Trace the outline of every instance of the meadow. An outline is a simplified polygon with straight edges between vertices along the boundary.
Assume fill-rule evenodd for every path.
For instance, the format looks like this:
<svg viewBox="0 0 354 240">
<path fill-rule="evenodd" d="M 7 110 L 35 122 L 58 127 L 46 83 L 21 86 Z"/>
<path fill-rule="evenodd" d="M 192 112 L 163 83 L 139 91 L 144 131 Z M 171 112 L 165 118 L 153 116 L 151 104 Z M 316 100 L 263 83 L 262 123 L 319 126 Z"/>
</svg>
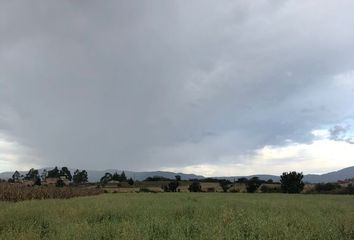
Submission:
<svg viewBox="0 0 354 240">
<path fill-rule="evenodd" d="M 221 193 L 109 193 L 102 195 L 64 199 L 33 200 L 14 203 L 8 202 L 0 202 L 0 239 L 148 239 L 298 239 L 354 239 L 354 196 L 322 195 L 309 195 Z"/>
</svg>

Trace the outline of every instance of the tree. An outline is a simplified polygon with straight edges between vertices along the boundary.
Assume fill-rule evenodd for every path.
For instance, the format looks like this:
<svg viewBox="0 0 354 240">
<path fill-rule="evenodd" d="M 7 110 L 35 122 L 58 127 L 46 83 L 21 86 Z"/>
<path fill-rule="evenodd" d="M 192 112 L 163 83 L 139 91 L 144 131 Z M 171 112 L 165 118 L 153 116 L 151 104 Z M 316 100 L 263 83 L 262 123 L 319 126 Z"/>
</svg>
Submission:
<svg viewBox="0 0 354 240">
<path fill-rule="evenodd" d="M 100 179 L 100 182 L 104 185 L 108 183 L 108 182 L 112 180 L 112 174 L 107 172 L 108 173 L 104 173 L 106 174 Z"/>
<path fill-rule="evenodd" d="M 88 174 L 86 170 L 82 170 L 81 173 L 80 177 L 81 175 L 81 183 L 87 183 L 88 181 Z"/>
<path fill-rule="evenodd" d="M 172 192 L 176 192 L 179 185 L 179 182 L 177 181 L 171 181 L 168 185 L 169 190 Z"/>
<path fill-rule="evenodd" d="M 134 180 L 131 178 L 128 179 L 128 184 L 131 185 L 135 184 L 134 183 Z"/>
<path fill-rule="evenodd" d="M 49 171 L 48 172 L 47 177 L 50 178 L 59 178 L 60 176 L 60 172 L 58 168 L 59 167 L 55 167 L 55 168 Z"/>
<path fill-rule="evenodd" d="M 34 185 L 39 185 L 37 186 L 41 185 L 41 179 L 39 173 L 39 171 L 37 169 L 31 168 L 27 174 L 26 174 L 24 178 L 25 180 L 29 180 L 34 182 Z"/>
<path fill-rule="evenodd" d="M 144 180 L 143 180 L 144 182 L 149 181 L 170 181 L 174 179 L 165 178 L 167 177 L 158 176 L 154 176 L 152 177 L 148 177 Z"/>
<path fill-rule="evenodd" d="M 302 173 L 298 173 L 294 171 L 292 172 L 285 172 L 280 176 L 281 188 L 284 193 L 299 193 L 303 190 L 304 186 L 304 182 L 302 181 L 303 177 L 303 175 Z"/>
<path fill-rule="evenodd" d="M 17 171 L 16 170 L 12 176 L 13 183 L 14 182 L 18 182 L 20 180 L 21 176 L 21 174 Z"/>
<path fill-rule="evenodd" d="M 111 180 L 116 181 L 120 181 L 121 180 L 121 176 L 116 172 L 112 175 Z"/>
<path fill-rule="evenodd" d="M 191 183 L 188 189 L 190 192 L 200 192 L 202 191 L 200 182 L 198 181 L 193 181 L 192 184 Z"/>
<path fill-rule="evenodd" d="M 74 173 L 73 177 L 73 181 L 75 184 L 79 184 L 81 180 L 80 177 L 80 172 L 78 168 Z"/>
<path fill-rule="evenodd" d="M 45 181 L 46 178 L 48 173 L 46 169 L 44 169 L 41 175 L 41 180 L 44 181 Z"/>
<path fill-rule="evenodd" d="M 60 170 L 60 175 L 66 177 L 66 179 L 69 179 L 67 180 L 72 181 L 72 176 L 70 170 L 66 167 L 62 167 L 61 172 Z"/>
<path fill-rule="evenodd" d="M 79 171 L 78 169 L 74 172 L 73 181 L 76 185 L 77 184 L 87 183 L 88 181 L 88 175 L 86 170 Z"/>
<path fill-rule="evenodd" d="M 262 182 L 258 177 L 252 177 L 252 178 L 248 180 L 246 184 L 246 188 L 248 193 L 253 193 L 258 189 Z"/>
<path fill-rule="evenodd" d="M 26 180 L 30 180 L 37 181 L 35 180 L 40 177 L 39 176 L 38 170 L 37 170 L 33 168 L 32 167 L 26 175 L 25 175 L 24 179 Z"/>
<path fill-rule="evenodd" d="M 120 176 L 120 180 L 118 181 L 122 182 L 126 182 L 127 180 L 127 179 L 126 175 L 124 171 L 123 170 Z"/>
<path fill-rule="evenodd" d="M 223 179 L 219 181 L 219 184 L 223 190 L 223 192 L 227 192 L 227 191 L 230 187 L 231 182 L 228 180 Z"/>
<path fill-rule="evenodd" d="M 176 175 L 175 178 L 177 182 L 181 181 L 181 176 L 180 175 Z"/>
<path fill-rule="evenodd" d="M 272 184 L 273 182 L 273 180 L 272 179 L 268 179 L 267 182 L 268 184 Z"/>
<path fill-rule="evenodd" d="M 247 183 L 248 181 L 248 179 L 244 177 L 242 177 L 238 179 L 237 182 L 240 183 Z"/>
</svg>

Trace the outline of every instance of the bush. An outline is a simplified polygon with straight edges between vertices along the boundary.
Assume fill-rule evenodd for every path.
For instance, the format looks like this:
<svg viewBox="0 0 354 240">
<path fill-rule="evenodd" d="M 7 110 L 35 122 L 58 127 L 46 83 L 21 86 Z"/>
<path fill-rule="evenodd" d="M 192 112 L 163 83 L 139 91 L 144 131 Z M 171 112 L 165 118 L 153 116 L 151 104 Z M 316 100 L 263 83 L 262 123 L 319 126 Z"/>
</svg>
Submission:
<svg viewBox="0 0 354 240">
<path fill-rule="evenodd" d="M 281 191 L 280 185 L 279 187 L 273 186 L 262 185 L 260 189 L 261 192 L 264 193 L 280 193 Z"/>
<path fill-rule="evenodd" d="M 354 193 L 354 188 L 353 184 L 348 184 L 348 186 L 344 188 L 341 188 L 339 192 L 337 193 L 342 194 L 346 194 L 353 195 Z"/>
<path fill-rule="evenodd" d="M 315 185 L 315 191 L 321 193 L 335 193 L 336 191 L 337 190 L 341 188 L 341 186 L 337 183 L 319 183 Z"/>
<path fill-rule="evenodd" d="M 232 189 L 228 192 L 234 193 L 238 193 L 239 191 L 239 189 L 233 189 L 235 188 Z"/>
<path fill-rule="evenodd" d="M 156 193 L 156 192 L 151 190 L 147 188 L 140 188 L 139 191 L 140 192 L 152 193 Z"/>
</svg>

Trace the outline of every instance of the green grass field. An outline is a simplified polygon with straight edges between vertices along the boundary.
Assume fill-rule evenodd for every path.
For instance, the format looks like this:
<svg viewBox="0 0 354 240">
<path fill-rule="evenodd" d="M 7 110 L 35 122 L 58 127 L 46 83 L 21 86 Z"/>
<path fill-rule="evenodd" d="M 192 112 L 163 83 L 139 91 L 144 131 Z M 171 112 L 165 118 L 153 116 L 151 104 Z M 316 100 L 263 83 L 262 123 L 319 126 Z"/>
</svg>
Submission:
<svg viewBox="0 0 354 240">
<path fill-rule="evenodd" d="M 139 193 L 121 194 L 105 194 L 97 196 L 76 198 L 67 200 L 43 200 L 27 201 L 16 203 L 0 202 L 0 239 L 129 239 L 265 239 L 331 239 L 335 240 L 346 239 L 354 239 L 354 196 L 320 195 L 253 194 L 193 193 Z"/>
</svg>

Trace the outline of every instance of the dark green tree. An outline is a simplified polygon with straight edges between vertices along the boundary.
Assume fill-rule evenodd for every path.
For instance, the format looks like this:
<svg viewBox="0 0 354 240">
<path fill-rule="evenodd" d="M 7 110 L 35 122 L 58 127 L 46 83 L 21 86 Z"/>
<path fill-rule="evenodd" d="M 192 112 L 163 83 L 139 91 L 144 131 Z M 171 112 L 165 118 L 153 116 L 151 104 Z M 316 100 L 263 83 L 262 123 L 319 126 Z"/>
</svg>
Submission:
<svg viewBox="0 0 354 240">
<path fill-rule="evenodd" d="M 112 180 L 112 174 L 107 172 L 108 173 L 104 173 L 106 174 L 100 179 L 100 182 L 104 185 L 108 183 L 108 182 Z"/>
<path fill-rule="evenodd" d="M 41 179 L 39 173 L 39 171 L 37 169 L 31 168 L 27 174 L 26 174 L 24 178 L 25 180 L 29 180 L 33 181 L 35 185 L 41 185 Z"/>
<path fill-rule="evenodd" d="M 123 170 L 120 176 L 120 182 L 126 182 L 127 180 L 127 179 L 126 175 L 124 171 Z"/>
<path fill-rule="evenodd" d="M 46 169 L 44 169 L 41 175 L 41 180 L 44 181 L 45 181 L 46 178 L 48 173 Z"/>
<path fill-rule="evenodd" d="M 223 192 L 227 192 L 230 187 L 231 182 L 228 180 L 223 179 L 219 181 L 219 184 L 220 186 L 223 190 Z"/>
<path fill-rule="evenodd" d="M 134 180 L 131 178 L 128 179 L 128 184 L 130 185 L 134 185 Z"/>
<path fill-rule="evenodd" d="M 12 176 L 13 183 L 14 182 L 18 182 L 21 178 L 21 174 L 17 171 L 16 170 Z"/>
<path fill-rule="evenodd" d="M 303 177 L 303 175 L 302 173 L 298 173 L 294 171 L 290 172 L 284 172 L 280 177 L 281 186 L 282 192 L 287 193 L 299 193 L 303 190 L 304 186 L 304 182 L 302 181 Z"/>
<path fill-rule="evenodd" d="M 175 178 L 177 182 L 181 181 L 181 176 L 180 175 L 176 175 Z"/>
<path fill-rule="evenodd" d="M 272 184 L 273 182 L 273 180 L 272 179 L 268 179 L 267 182 L 268 184 Z"/>
<path fill-rule="evenodd" d="M 81 183 L 87 183 L 88 181 L 88 174 L 86 170 L 82 170 L 80 174 L 81 176 Z"/>
<path fill-rule="evenodd" d="M 198 181 L 193 181 L 190 185 L 188 189 L 190 192 L 200 192 L 202 191 L 200 182 Z"/>
<path fill-rule="evenodd" d="M 262 181 L 257 177 L 253 177 L 247 181 L 246 185 L 246 189 L 248 193 L 254 193 L 259 187 L 262 183 Z"/>
<path fill-rule="evenodd" d="M 119 174 L 116 172 L 112 175 L 111 180 L 116 181 L 121 181 L 121 177 L 120 174 Z"/>
<path fill-rule="evenodd" d="M 172 192 L 177 192 L 177 189 L 179 185 L 179 182 L 177 181 L 171 181 L 168 185 L 169 191 Z"/>
<path fill-rule="evenodd" d="M 237 182 L 240 183 L 247 183 L 248 181 L 248 179 L 244 177 L 242 177 L 238 179 Z"/>
<path fill-rule="evenodd" d="M 58 168 L 59 167 L 55 167 L 55 168 L 49 171 L 48 170 L 47 177 L 50 178 L 59 178 L 61 173 L 60 172 Z"/>
<path fill-rule="evenodd" d="M 76 184 L 80 184 L 87 183 L 88 181 L 88 175 L 86 170 L 83 170 L 81 171 L 77 169 L 74 173 L 73 180 L 74 183 Z"/>
<path fill-rule="evenodd" d="M 35 181 L 38 177 L 39 179 L 39 174 L 38 170 L 37 170 L 33 168 L 32 167 L 26 175 L 25 175 L 24 179 L 27 180 L 33 180 Z"/>
<path fill-rule="evenodd" d="M 66 179 L 69 179 L 67 180 L 72 181 L 72 175 L 70 171 L 67 167 L 62 167 L 61 172 L 60 170 L 60 175 L 66 177 Z"/>
</svg>

